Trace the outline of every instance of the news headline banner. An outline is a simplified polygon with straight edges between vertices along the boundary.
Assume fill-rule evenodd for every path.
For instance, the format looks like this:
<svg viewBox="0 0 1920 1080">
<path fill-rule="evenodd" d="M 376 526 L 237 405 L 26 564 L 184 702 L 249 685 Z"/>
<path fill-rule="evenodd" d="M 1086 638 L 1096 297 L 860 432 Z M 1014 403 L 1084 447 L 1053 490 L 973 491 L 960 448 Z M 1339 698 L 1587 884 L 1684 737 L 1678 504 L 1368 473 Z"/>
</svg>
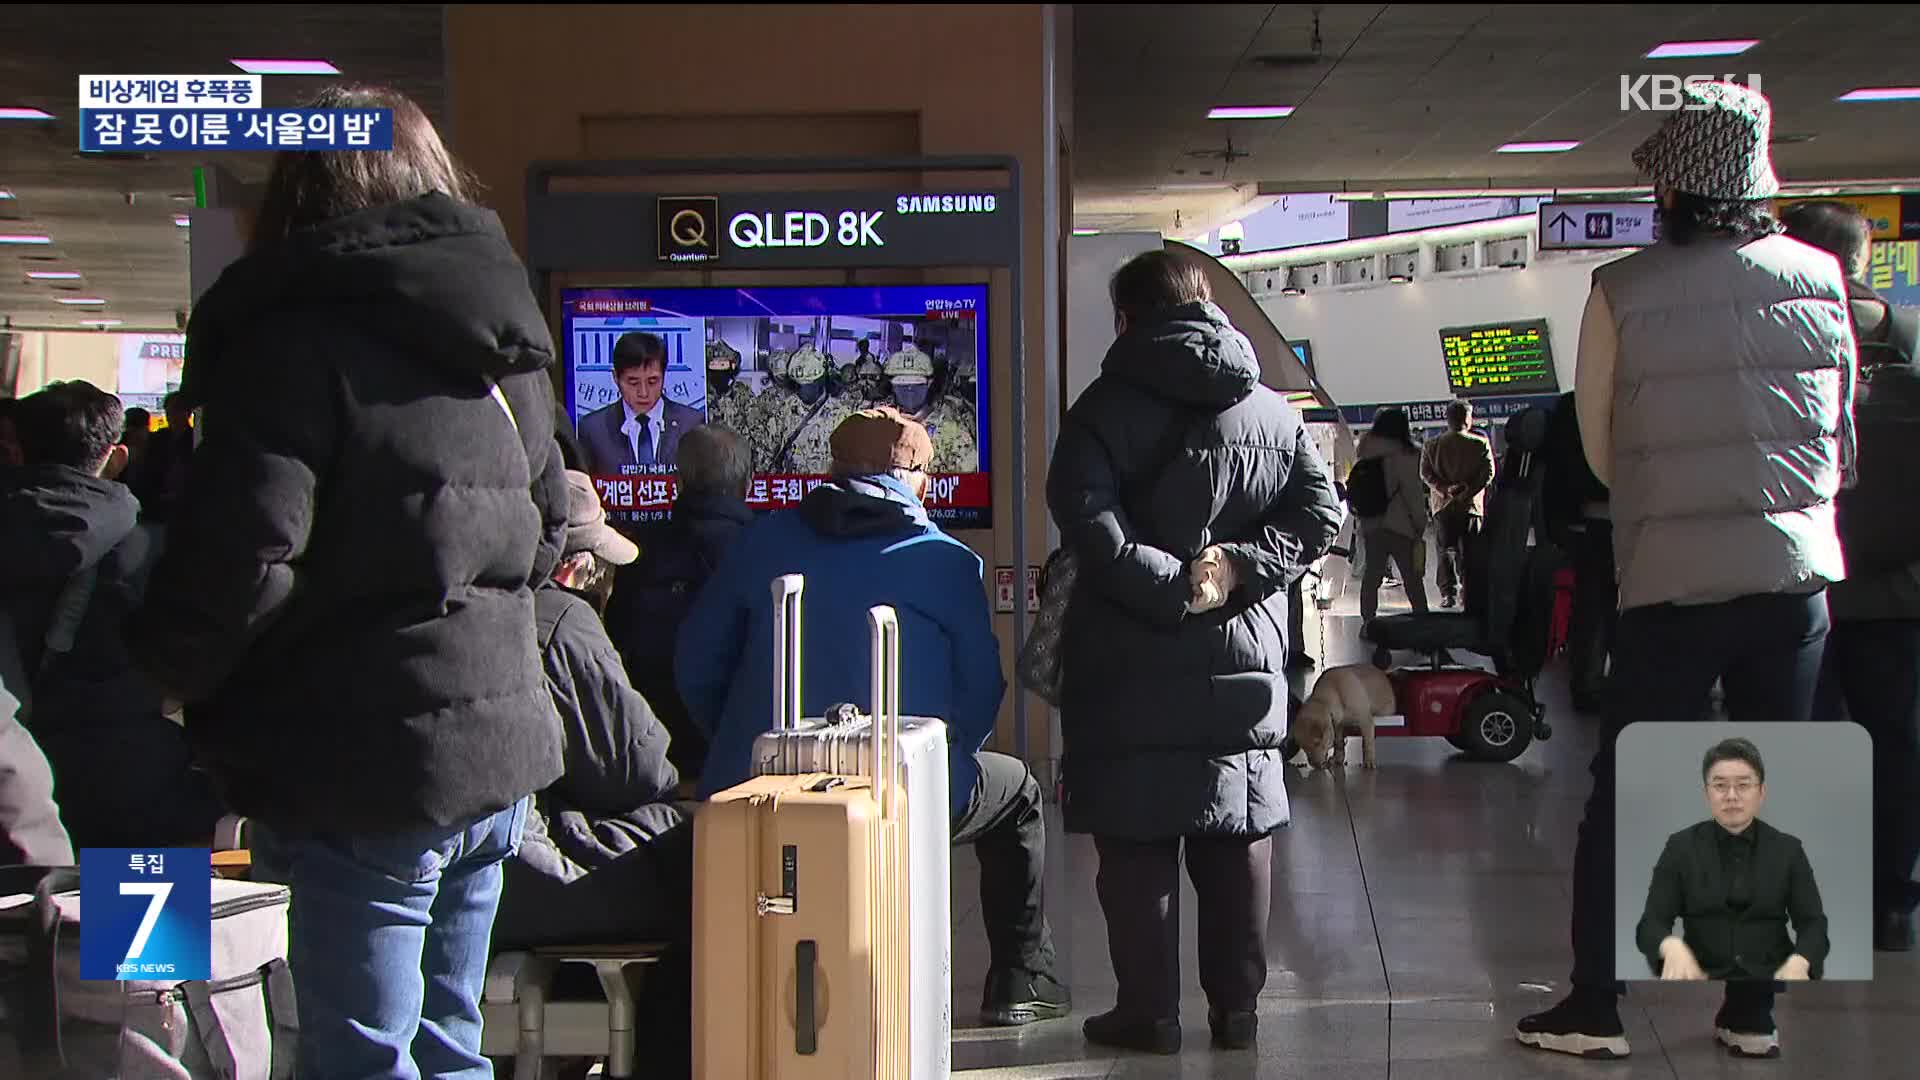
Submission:
<svg viewBox="0 0 1920 1080">
<path fill-rule="evenodd" d="M 627 475 L 599 474 L 593 479 L 608 512 L 641 513 L 670 510 L 677 495 L 677 477 L 671 473 L 649 473 L 636 468 Z M 937 475 L 930 476 L 925 506 L 931 519 L 951 523 L 967 523 L 981 520 L 991 509 L 990 475 L 983 473 Z M 796 507 L 806 496 L 827 481 L 822 476 L 758 474 L 753 478 L 745 501 L 755 510 L 775 510 Z"/>
<path fill-rule="evenodd" d="M 80 148 L 83 152 L 134 151 L 156 152 L 221 150 L 242 151 L 298 150 L 317 151 L 340 150 L 387 151 L 392 149 L 392 114 L 390 109 L 259 109 L 225 110 L 185 109 L 159 110 L 116 109 L 112 110 L 83 110 Z"/>
</svg>

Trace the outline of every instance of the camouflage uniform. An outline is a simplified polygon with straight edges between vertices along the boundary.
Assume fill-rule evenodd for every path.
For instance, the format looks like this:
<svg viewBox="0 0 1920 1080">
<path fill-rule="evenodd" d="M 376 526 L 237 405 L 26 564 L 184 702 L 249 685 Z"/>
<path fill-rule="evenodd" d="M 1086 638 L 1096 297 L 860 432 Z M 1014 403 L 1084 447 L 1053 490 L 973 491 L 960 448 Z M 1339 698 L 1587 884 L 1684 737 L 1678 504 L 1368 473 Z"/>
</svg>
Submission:
<svg viewBox="0 0 1920 1080">
<path fill-rule="evenodd" d="M 978 472 L 979 462 L 974 409 L 944 394 L 911 415 L 927 429 L 935 451 L 928 472 L 939 474 L 957 474 Z M 910 342 L 889 357 L 883 374 L 897 388 L 915 385 L 931 385 L 934 369 L 933 359 Z"/>
<path fill-rule="evenodd" d="M 755 462 L 757 471 L 776 473 L 827 474 L 831 467 L 830 437 L 836 426 L 856 409 L 844 399 L 831 396 L 810 405 L 795 392 L 783 386 L 759 396 L 763 403 L 758 424 L 765 443 L 755 442 Z M 787 367 L 787 381 L 796 387 L 821 382 L 826 378 L 827 360 L 809 346 L 804 346 L 793 354 Z M 791 447 L 783 460 L 776 460 L 780 450 L 791 438 Z"/>
<path fill-rule="evenodd" d="M 737 434 L 746 435 L 753 397 L 752 391 L 735 377 L 724 390 L 716 393 L 710 391 L 715 373 L 738 372 L 740 365 L 740 353 L 722 341 L 708 342 L 706 355 L 710 389 L 706 401 L 708 422 L 725 427 Z"/>
</svg>

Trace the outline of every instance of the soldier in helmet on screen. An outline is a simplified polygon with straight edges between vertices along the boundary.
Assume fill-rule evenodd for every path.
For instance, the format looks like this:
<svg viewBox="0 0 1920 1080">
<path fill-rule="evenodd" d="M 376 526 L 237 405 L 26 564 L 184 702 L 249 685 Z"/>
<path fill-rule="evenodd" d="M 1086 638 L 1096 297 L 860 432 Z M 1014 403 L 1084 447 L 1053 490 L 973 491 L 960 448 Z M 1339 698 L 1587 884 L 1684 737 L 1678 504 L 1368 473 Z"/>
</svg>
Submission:
<svg viewBox="0 0 1920 1080">
<path fill-rule="evenodd" d="M 750 415 L 754 401 L 754 394 L 738 377 L 741 359 L 739 352 L 722 340 L 709 341 L 706 349 L 707 379 L 706 399 L 708 422 L 726 427 L 737 434 L 746 435 L 750 427 Z"/>
<path fill-rule="evenodd" d="M 934 360 L 910 338 L 886 362 L 883 372 L 889 384 L 893 403 L 902 413 L 916 420 L 926 428 L 935 448 L 930 470 L 933 474 L 964 474 L 978 472 L 979 459 L 973 410 L 944 395 L 935 400 L 933 394 Z"/>
<path fill-rule="evenodd" d="M 770 451 L 760 471 L 778 474 L 826 475 L 831 468 L 830 436 L 839 423 L 856 410 L 843 399 L 830 394 L 827 379 L 828 359 L 808 344 L 793 353 L 786 368 L 786 382 L 792 389 L 761 395 L 768 403 L 760 415 L 760 433 Z"/>
<path fill-rule="evenodd" d="M 883 364 L 873 351 L 877 335 L 868 335 L 857 343 L 857 353 L 853 365 L 852 397 L 863 403 L 879 403 L 887 396 Z"/>
</svg>

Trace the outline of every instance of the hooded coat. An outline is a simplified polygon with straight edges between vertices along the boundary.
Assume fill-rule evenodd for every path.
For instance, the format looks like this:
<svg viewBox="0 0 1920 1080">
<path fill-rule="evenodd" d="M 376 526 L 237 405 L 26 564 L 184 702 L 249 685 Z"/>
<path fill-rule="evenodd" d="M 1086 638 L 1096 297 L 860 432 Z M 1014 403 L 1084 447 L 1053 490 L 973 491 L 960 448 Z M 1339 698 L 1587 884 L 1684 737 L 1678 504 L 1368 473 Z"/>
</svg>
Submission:
<svg viewBox="0 0 1920 1080">
<path fill-rule="evenodd" d="M 1128 328 L 1109 350 L 1100 374 L 1070 409 L 1056 444 L 1048 481 L 1048 506 L 1080 565 L 1061 640 L 1065 818 L 1069 830 L 1125 839 L 1155 839 L 1194 834 L 1264 835 L 1289 821 L 1280 744 L 1287 732 L 1287 587 L 1328 550 L 1344 516 L 1324 462 L 1295 409 L 1261 382 L 1253 347 L 1213 304 L 1175 307 Z M 1223 608 L 1188 616 L 1190 563 L 1211 544 L 1224 548 L 1240 583 Z M 1157 472 L 1155 459 L 1172 424 L 1186 428 L 1178 451 Z"/>
<path fill-rule="evenodd" d="M 230 265 L 194 311 L 181 393 L 202 412 L 203 435 L 180 513 L 130 634 L 135 653 L 161 686 L 187 703 L 187 733 L 234 809 L 280 829 L 321 828 L 338 833 L 461 825 L 510 805 L 561 775 L 561 740 L 536 641 L 532 584 L 552 572 L 565 530 L 565 486 L 554 438 L 550 334 L 495 214 L 433 194 L 329 220 Z"/>
</svg>

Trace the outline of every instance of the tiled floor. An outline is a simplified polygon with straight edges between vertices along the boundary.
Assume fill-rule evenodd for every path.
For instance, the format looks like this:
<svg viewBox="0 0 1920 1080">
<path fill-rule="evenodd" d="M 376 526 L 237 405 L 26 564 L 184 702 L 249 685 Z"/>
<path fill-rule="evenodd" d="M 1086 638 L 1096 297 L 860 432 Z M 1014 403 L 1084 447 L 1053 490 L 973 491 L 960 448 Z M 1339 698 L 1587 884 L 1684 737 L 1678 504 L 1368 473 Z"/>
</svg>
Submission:
<svg viewBox="0 0 1920 1080">
<path fill-rule="evenodd" d="M 1795 1080 L 1859 1080 L 1917 1074 L 1908 1040 L 1920 1015 L 1920 954 L 1880 955 L 1874 984 L 1809 984 L 1782 999 L 1779 1014 L 1784 1057 L 1768 1063 L 1728 1059 L 1710 1040 L 1717 992 L 1699 986 L 1638 985 L 1622 1005 L 1634 1056 L 1623 1062 L 1591 1063 L 1522 1048 L 1510 1036 L 1515 1020 L 1558 999 L 1570 961 L 1567 937 L 1571 853 L 1595 737 L 1595 722 L 1572 714 L 1559 672 L 1550 671 L 1543 687 L 1555 736 L 1505 767 L 1464 762 L 1440 739 L 1381 738 L 1377 772 L 1350 767 L 1344 776 L 1298 770 L 1290 784 L 1293 824 L 1277 836 L 1270 964 L 1258 1050 L 1234 1054 L 1208 1050 L 1204 1003 L 1191 956 L 1194 902 L 1189 886 L 1184 898 L 1187 985 L 1183 1022 L 1188 1049 L 1176 1059 L 1117 1054 L 1088 1046 L 1078 1032 L 1082 1018 L 1111 1006 L 1113 986 L 1101 915 L 1093 893 L 1094 856 L 1087 838 L 1055 835 L 1050 852 L 1048 901 L 1065 973 L 1076 997 L 1074 1017 L 1017 1031 L 970 1028 L 956 1032 L 955 1074 L 963 1078 L 1257 1078 L 1261 1080 L 1458 1080 L 1590 1076 L 1615 1080 L 1771 1077 Z M 974 860 L 955 851 L 955 1017 L 970 1026 L 986 971 Z M 1335 662 L 1357 660 L 1355 600 L 1350 592 L 1330 612 L 1326 624 Z M 1390 591 L 1382 610 L 1393 610 L 1399 594 Z"/>
</svg>

